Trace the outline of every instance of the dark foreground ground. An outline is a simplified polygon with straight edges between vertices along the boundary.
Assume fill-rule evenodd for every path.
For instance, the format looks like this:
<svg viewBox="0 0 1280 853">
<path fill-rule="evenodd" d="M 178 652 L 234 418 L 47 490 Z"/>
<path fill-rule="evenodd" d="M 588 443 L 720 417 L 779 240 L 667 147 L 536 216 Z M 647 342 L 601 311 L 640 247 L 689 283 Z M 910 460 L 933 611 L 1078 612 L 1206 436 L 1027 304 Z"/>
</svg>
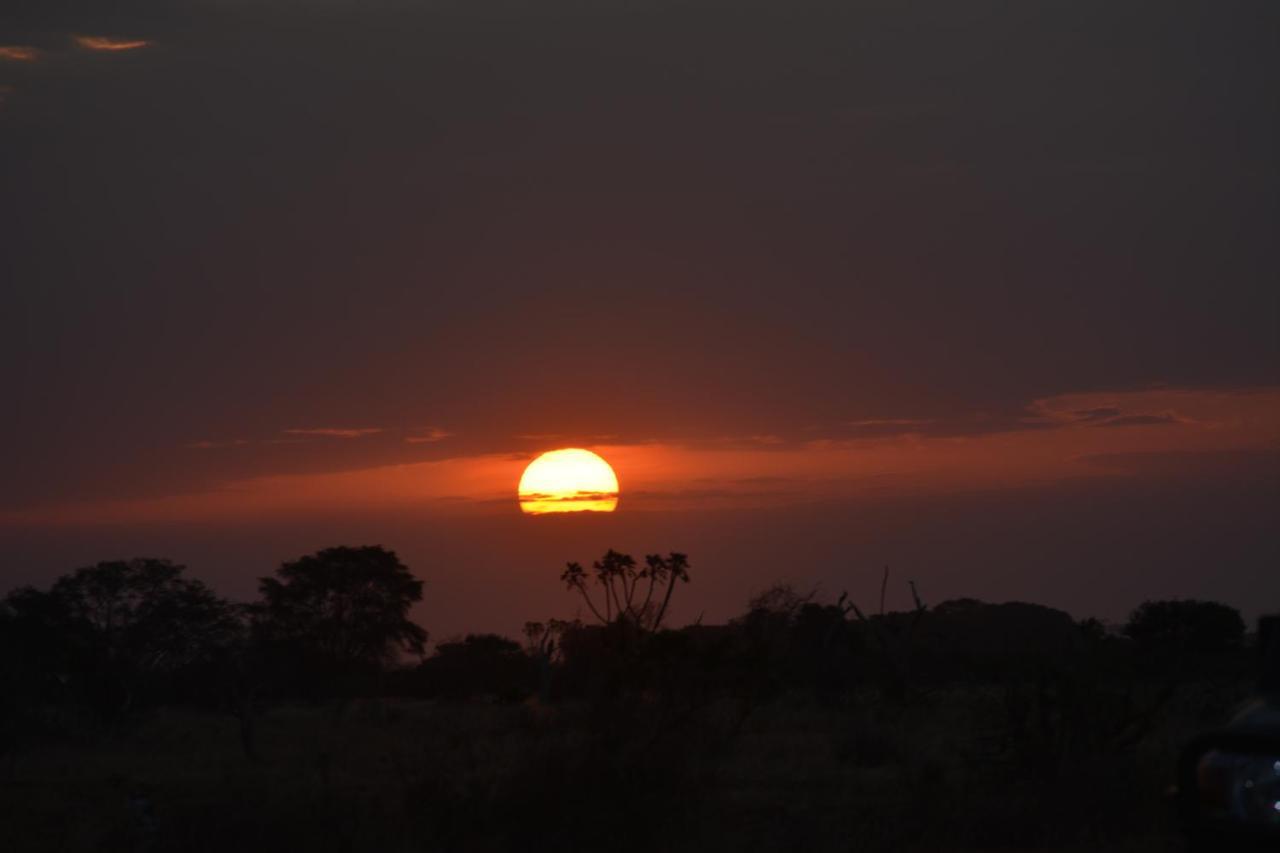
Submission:
<svg viewBox="0 0 1280 853">
<path fill-rule="evenodd" d="M 620 703 L 457 702 L 366 700 L 339 707 L 286 706 L 265 711 L 258 720 L 259 761 L 242 754 L 236 719 L 207 712 L 161 708 L 122 734 L 30 743 L 5 756 L 0 768 L 0 851 L 380 851 L 601 850 L 884 851 L 921 850 L 1168 851 L 1182 849 L 1167 798 L 1178 748 L 1193 732 L 1221 722 L 1250 685 L 1181 684 L 1171 698 L 1140 687 L 1129 696 L 1133 708 L 1159 707 L 1132 741 L 1098 730 L 1088 698 L 1048 697 L 1034 685 L 967 686 L 936 690 L 909 702 L 889 701 L 872 689 L 825 703 L 796 693 L 759 701 L 727 699 L 685 703 L 643 697 Z"/>
</svg>

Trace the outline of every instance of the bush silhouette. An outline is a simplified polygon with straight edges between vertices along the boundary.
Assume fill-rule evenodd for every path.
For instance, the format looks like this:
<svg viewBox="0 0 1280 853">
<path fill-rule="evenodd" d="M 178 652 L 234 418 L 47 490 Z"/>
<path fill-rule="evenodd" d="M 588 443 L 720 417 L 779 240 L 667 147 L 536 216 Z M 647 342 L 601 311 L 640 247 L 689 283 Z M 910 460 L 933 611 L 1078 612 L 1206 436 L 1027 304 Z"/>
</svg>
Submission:
<svg viewBox="0 0 1280 853">
<path fill-rule="evenodd" d="M 412 676 L 412 691 L 417 695 L 455 700 L 481 696 L 488 696 L 505 700 L 521 699 L 531 694 L 536 686 L 537 665 L 518 644 L 508 638 L 493 634 L 472 634 L 459 641 L 441 643 L 433 654 L 418 666 Z"/>
<path fill-rule="evenodd" d="M 1238 650 L 1243 645 L 1245 626 L 1238 610 L 1217 602 L 1193 600 L 1146 601 L 1133 611 L 1124 629 L 1124 633 L 1133 640 L 1146 645 L 1158 645 L 1172 651 L 1196 653 L 1217 653 Z"/>
</svg>

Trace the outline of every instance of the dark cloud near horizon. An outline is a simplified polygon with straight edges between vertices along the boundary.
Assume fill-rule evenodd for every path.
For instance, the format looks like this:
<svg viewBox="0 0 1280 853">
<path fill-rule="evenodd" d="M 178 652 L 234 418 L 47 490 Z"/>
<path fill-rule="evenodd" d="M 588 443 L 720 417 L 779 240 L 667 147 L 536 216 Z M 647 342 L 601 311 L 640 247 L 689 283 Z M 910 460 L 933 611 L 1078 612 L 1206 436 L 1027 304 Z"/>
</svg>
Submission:
<svg viewBox="0 0 1280 853">
<path fill-rule="evenodd" d="M 1164 480 L 1175 477 L 1185 483 L 1199 479 L 1211 480 L 1222 487 L 1230 483 L 1275 488 L 1280 482 L 1280 449 L 1258 450 L 1140 452 L 1091 454 L 1081 457 L 1081 461 L 1122 472 L 1147 475 Z"/>
<path fill-rule="evenodd" d="M 1121 409 L 1111 406 L 1097 407 L 1084 410 L 1078 410 L 1072 413 L 1079 421 L 1106 421 L 1121 416 L 1123 413 Z"/>
<path fill-rule="evenodd" d="M 1174 413 L 1127 412 L 1117 406 L 1103 406 L 1061 413 L 1047 411 L 1040 406 L 1040 401 L 1033 401 L 1001 411 L 957 412 L 946 418 L 920 419 L 873 419 L 822 428 L 820 436 L 815 429 L 810 440 L 868 439 L 916 436 L 927 438 L 951 438 L 974 437 L 1007 433 L 1062 429 L 1080 426 L 1101 427 L 1146 426 L 1183 423 Z"/>
<path fill-rule="evenodd" d="M 3 229 L 0 370 L 11 414 L 1 422 L 0 504 L 186 488 L 240 474 L 403 461 L 408 430 L 437 422 L 456 437 L 412 446 L 413 458 L 537 447 L 519 434 L 610 435 L 632 440 L 718 441 L 724 436 L 831 437 L 882 434 L 1048 428 L 1024 408 L 1047 394 L 1164 384 L 1232 387 L 1280 382 L 1276 289 L 1280 123 L 1274 102 L 1280 10 L 1275 4 L 1055 3 L 508 3 L 102 3 L 17 1 L 0 14 L 0 42 L 39 46 L 40 61 L 0 66 L 0 222 Z M 201 455 L 187 445 L 270 437 L 299 424 L 376 424 L 392 431 L 375 441 L 239 446 Z M 66 50 L 73 32 L 152 42 L 150 48 L 107 56 Z M 1108 426 L 1161 414 L 1088 415 Z"/>
<path fill-rule="evenodd" d="M 1143 426 L 1179 423 L 1179 419 L 1171 414 L 1138 414 L 1111 418 L 1093 424 L 1094 426 L 1105 427 Z"/>
</svg>

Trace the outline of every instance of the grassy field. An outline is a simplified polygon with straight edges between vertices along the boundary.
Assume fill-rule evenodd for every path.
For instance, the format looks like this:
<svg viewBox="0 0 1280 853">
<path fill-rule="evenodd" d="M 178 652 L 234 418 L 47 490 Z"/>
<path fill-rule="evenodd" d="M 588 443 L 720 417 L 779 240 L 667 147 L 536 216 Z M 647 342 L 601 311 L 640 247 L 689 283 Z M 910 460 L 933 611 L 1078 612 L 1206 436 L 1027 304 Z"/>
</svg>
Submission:
<svg viewBox="0 0 1280 853">
<path fill-rule="evenodd" d="M 258 722 L 261 761 L 249 762 L 240 751 L 237 723 L 228 716 L 177 709 L 157 710 L 124 734 L 27 744 L 0 763 L 0 849 L 7 851 L 182 851 L 269 850 L 350 851 L 628 850 L 859 851 L 1063 850 L 1158 851 L 1179 849 L 1176 828 L 1164 796 L 1179 745 L 1197 729 L 1218 722 L 1236 695 L 1184 685 L 1138 741 L 1119 751 L 1053 740 L 1085 738 L 1058 714 L 1035 712 L 1029 727 L 1011 688 L 969 686 L 938 691 L 910 704 L 889 703 L 869 690 L 832 707 L 795 694 L 748 706 L 730 699 L 694 706 L 654 700 L 541 707 L 531 703 L 362 701 L 340 708 L 278 707 L 263 714 Z"/>
</svg>

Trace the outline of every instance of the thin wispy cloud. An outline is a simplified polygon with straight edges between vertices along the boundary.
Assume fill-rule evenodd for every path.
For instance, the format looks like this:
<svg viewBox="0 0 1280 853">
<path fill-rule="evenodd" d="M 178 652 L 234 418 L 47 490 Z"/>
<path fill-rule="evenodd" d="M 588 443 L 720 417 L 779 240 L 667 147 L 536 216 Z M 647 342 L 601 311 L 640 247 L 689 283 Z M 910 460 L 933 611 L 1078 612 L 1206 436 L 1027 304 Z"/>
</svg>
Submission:
<svg viewBox="0 0 1280 853">
<path fill-rule="evenodd" d="M 1163 414 L 1139 414 L 1119 416 L 1094 424 L 1101 427 L 1144 426 L 1179 423 L 1183 421 L 1171 412 Z"/>
<path fill-rule="evenodd" d="M 115 52 L 131 51 L 147 47 L 152 44 L 149 40 L 137 39 L 120 39 L 102 36 L 80 35 L 75 35 L 72 40 L 81 48 L 94 51 Z"/>
<path fill-rule="evenodd" d="M 203 450 L 245 446 L 251 443 L 248 439 L 235 439 L 231 440 L 204 440 L 189 442 L 185 446 L 191 449 L 199 449 Z"/>
<path fill-rule="evenodd" d="M 1118 417 L 1123 414 L 1122 410 L 1114 406 L 1103 406 L 1089 409 L 1079 410 L 1071 413 L 1077 421 L 1085 422 L 1090 421 L 1104 421 Z"/>
<path fill-rule="evenodd" d="M 357 439 L 386 432 L 383 428 L 349 428 L 319 427 L 317 428 L 293 428 L 281 430 L 287 435 L 346 439 Z"/>
<path fill-rule="evenodd" d="M 690 440 L 684 443 L 691 447 L 721 447 L 725 448 L 736 447 L 754 448 L 763 447 L 781 447 L 790 443 L 786 438 L 770 433 L 757 433 L 759 434 L 736 435 L 728 435 L 705 439 Z"/>
<path fill-rule="evenodd" d="M 900 427 L 921 426 L 933 423 L 933 419 L 901 418 L 881 418 L 877 419 L 867 419 L 854 421 L 850 423 L 851 426 L 859 428 L 878 427 L 885 427 L 889 426 Z"/>
<path fill-rule="evenodd" d="M 452 437 L 453 433 L 437 428 L 432 428 L 418 433 L 404 436 L 404 441 L 411 444 L 428 443 L 434 443 Z"/>
<path fill-rule="evenodd" d="M 37 60 L 40 56 L 40 51 L 36 48 L 30 46 L 16 45 L 0 45 L 0 60 L 4 60 L 20 62 L 31 62 Z"/>
<path fill-rule="evenodd" d="M 618 438 L 617 434 L 610 433 L 604 434 L 585 434 L 545 433 L 519 433 L 511 436 L 515 439 L 522 441 L 547 442 L 559 442 L 585 444 L 595 443 L 614 440 Z"/>
<path fill-rule="evenodd" d="M 1097 427 L 1150 426 L 1184 423 L 1185 419 L 1171 410 L 1157 411 L 1134 411 L 1111 402 L 1101 405 L 1069 411 L 1054 408 L 1048 400 L 1034 403 L 1032 409 L 1040 417 L 1057 426 L 1064 427 L 1086 426 Z M 1157 395 L 1162 392 L 1150 392 Z"/>
<path fill-rule="evenodd" d="M 1033 401 L 1022 409 L 991 413 L 982 412 L 945 418 L 884 417 L 851 421 L 844 425 L 849 437 L 873 439 L 891 437 L 969 437 L 988 434 L 1095 427 L 1150 426 L 1184 423 L 1187 419 L 1170 409 L 1133 408 L 1150 402 L 1165 403 L 1183 398 L 1187 392 L 1175 391 L 1162 392 L 1153 389 L 1109 395 L 1100 402 L 1097 395 L 1083 394 L 1063 395 Z M 1090 405 L 1075 409 L 1062 408 L 1065 400 L 1085 400 Z M 829 439 L 837 441 L 846 435 L 838 430 Z M 1130 408 L 1120 406 L 1113 397 L 1130 403 Z"/>
</svg>

